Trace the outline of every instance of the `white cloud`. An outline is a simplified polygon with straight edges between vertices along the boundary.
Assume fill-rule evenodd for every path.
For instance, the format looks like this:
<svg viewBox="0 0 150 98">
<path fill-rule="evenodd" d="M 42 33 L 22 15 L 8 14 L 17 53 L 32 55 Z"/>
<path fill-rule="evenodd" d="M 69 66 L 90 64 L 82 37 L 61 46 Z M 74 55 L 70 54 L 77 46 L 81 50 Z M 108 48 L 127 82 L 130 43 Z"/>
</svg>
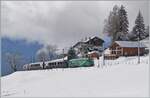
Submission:
<svg viewBox="0 0 150 98">
<path fill-rule="evenodd" d="M 139 10 L 140 8 L 145 19 L 146 24 L 148 24 L 148 3 L 145 1 L 139 2 L 141 1 L 130 1 L 126 2 L 112 1 L 81 1 L 76 2 L 66 1 L 2 1 L 2 37 L 7 37 L 13 39 L 24 39 L 30 42 L 36 41 L 40 43 L 45 45 L 48 44 L 57 44 L 59 48 L 60 47 L 70 46 L 71 45 L 82 38 L 88 36 L 92 36 L 96 35 L 97 36 L 102 37 L 103 22 L 109 13 L 109 12 L 115 4 L 119 5 L 121 4 L 125 5 L 126 8 L 128 12 L 128 15 L 130 23 L 130 28 L 131 28 L 133 24 Z"/>
</svg>

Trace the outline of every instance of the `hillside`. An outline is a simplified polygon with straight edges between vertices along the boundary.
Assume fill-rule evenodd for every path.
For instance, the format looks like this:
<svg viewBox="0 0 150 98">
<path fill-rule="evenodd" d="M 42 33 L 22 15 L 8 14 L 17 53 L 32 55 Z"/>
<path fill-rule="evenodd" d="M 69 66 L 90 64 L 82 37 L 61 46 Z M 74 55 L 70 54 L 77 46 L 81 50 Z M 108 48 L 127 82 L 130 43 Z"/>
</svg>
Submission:
<svg viewBox="0 0 150 98">
<path fill-rule="evenodd" d="M 149 83 L 149 62 L 144 61 L 148 61 L 149 57 L 147 56 L 148 57 L 143 57 L 141 58 L 142 64 L 137 64 L 136 61 L 137 61 L 137 57 L 124 58 L 123 57 L 113 61 L 107 61 L 106 64 L 108 66 L 97 68 L 97 66 L 88 68 L 75 68 L 69 69 L 71 68 L 63 69 L 44 70 L 28 71 L 19 71 L 9 75 L 1 78 L 1 82 L 2 90 L 1 89 L 2 96 L 25 97 L 57 97 L 88 97 L 141 97 L 148 97 Z M 133 64 L 127 64 L 124 62 L 128 60 L 133 62 L 129 62 Z M 95 60 L 95 65 L 97 65 L 97 60 Z M 117 62 L 123 62 L 121 63 L 115 63 Z"/>
</svg>

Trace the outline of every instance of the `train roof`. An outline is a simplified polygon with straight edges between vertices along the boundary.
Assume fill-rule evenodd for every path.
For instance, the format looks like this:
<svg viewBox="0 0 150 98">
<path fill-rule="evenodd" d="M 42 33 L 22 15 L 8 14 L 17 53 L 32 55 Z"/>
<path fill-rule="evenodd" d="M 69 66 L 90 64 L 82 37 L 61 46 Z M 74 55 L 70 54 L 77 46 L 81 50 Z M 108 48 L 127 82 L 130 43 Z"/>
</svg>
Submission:
<svg viewBox="0 0 150 98">
<path fill-rule="evenodd" d="M 49 61 L 45 61 L 45 63 L 50 63 L 57 62 L 61 62 L 65 60 L 67 60 L 67 55 L 66 57 L 59 59 L 57 59 Z M 24 66 L 35 64 L 43 64 L 43 62 L 36 62 L 32 63 L 26 64 Z"/>
<path fill-rule="evenodd" d="M 42 64 L 44 62 L 35 62 L 33 63 L 28 63 L 31 64 Z"/>
<path fill-rule="evenodd" d="M 66 57 L 60 59 L 50 60 L 52 61 L 47 61 L 44 63 L 50 63 L 57 62 L 61 62 L 65 60 L 67 60 L 67 55 Z"/>
</svg>

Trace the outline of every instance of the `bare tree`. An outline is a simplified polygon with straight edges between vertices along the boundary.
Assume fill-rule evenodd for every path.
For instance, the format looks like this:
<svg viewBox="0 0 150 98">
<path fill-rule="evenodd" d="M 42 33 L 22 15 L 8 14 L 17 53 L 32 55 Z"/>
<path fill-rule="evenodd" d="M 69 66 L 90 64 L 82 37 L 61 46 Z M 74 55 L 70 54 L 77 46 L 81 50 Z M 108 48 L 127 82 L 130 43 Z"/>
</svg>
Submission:
<svg viewBox="0 0 150 98">
<path fill-rule="evenodd" d="M 17 66 L 20 65 L 21 61 L 21 55 L 17 53 L 6 53 L 5 55 L 7 63 L 8 63 L 15 73 L 16 70 L 17 72 Z"/>
<path fill-rule="evenodd" d="M 48 52 L 49 60 L 53 60 L 51 59 L 55 58 L 57 49 L 57 46 L 55 45 L 47 45 L 46 48 Z"/>
<path fill-rule="evenodd" d="M 56 45 L 48 45 L 38 51 L 36 55 L 37 60 L 40 61 L 52 60 L 56 55 L 57 47 Z"/>
<path fill-rule="evenodd" d="M 36 56 L 38 61 L 43 62 L 42 64 L 43 70 L 45 67 L 45 61 L 49 60 L 48 59 L 48 53 L 46 51 L 40 50 L 42 51 L 38 51 L 37 56 Z"/>
<path fill-rule="evenodd" d="M 40 51 L 38 52 L 36 57 L 38 61 L 46 62 L 44 61 L 48 60 L 48 55 L 46 51 Z"/>
</svg>

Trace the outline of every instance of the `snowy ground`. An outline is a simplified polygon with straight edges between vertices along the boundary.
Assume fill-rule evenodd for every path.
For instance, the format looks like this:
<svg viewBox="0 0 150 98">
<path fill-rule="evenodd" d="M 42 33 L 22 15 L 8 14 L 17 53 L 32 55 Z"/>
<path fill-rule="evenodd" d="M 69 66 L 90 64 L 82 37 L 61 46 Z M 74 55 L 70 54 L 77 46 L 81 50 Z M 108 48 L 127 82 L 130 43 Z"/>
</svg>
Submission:
<svg viewBox="0 0 150 98">
<path fill-rule="evenodd" d="M 69 69 L 71 68 L 63 69 L 44 70 L 30 71 L 24 71 L 16 72 L 10 75 L 1 78 L 1 83 L 2 88 L 1 92 L 2 96 L 6 96 L 29 97 L 62 97 L 112 97 L 148 97 L 149 95 L 149 58 L 148 56 L 146 57 L 142 57 L 141 60 L 141 64 L 137 64 L 137 57 L 124 58 L 124 57 L 118 59 L 113 61 L 109 61 L 111 60 L 105 62 L 106 66 L 102 66 L 102 65 L 101 61 L 99 64 L 100 66 L 101 67 L 97 68 L 98 62 L 99 61 L 95 60 L 95 67 L 85 68 L 77 68 Z M 100 61 L 102 60 L 101 58 Z"/>
</svg>

